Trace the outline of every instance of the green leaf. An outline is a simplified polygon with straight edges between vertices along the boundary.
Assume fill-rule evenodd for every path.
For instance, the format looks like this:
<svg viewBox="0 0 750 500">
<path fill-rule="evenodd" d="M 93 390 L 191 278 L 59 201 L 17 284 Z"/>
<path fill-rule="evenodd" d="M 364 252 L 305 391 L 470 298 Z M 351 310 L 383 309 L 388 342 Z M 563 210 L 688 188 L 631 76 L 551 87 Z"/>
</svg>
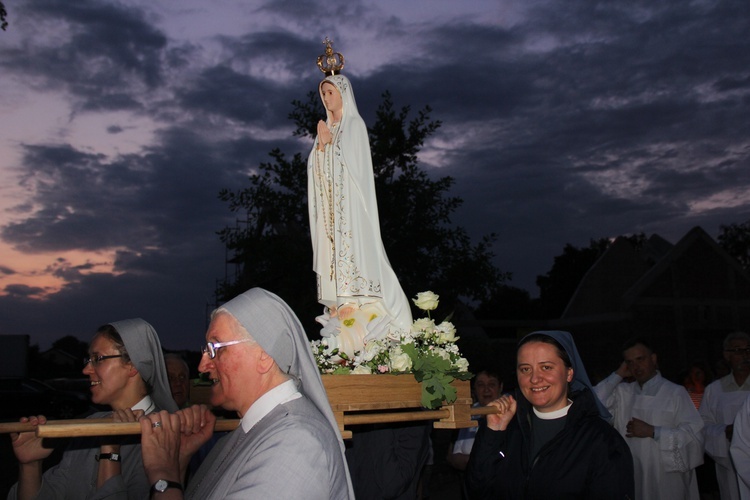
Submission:
<svg viewBox="0 0 750 500">
<path fill-rule="evenodd" d="M 422 379 L 422 393 L 421 402 L 423 406 L 433 409 L 438 408 L 444 401 L 449 404 L 454 402 L 457 397 L 457 392 L 455 388 L 449 384 L 455 379 L 451 375 L 444 373 L 431 373 Z"/>
</svg>

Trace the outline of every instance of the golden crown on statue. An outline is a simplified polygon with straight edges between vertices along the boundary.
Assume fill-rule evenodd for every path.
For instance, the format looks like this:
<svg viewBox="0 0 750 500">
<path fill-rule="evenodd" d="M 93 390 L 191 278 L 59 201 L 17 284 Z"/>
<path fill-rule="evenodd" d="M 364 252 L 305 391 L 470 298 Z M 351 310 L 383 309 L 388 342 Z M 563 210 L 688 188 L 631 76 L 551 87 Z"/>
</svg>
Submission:
<svg viewBox="0 0 750 500">
<path fill-rule="evenodd" d="M 333 41 L 326 37 L 323 43 L 326 46 L 324 54 L 318 56 L 317 61 L 317 65 L 322 72 L 327 76 L 334 75 L 341 72 L 344 66 L 344 58 L 342 54 L 338 52 L 333 52 L 332 45 Z"/>
</svg>

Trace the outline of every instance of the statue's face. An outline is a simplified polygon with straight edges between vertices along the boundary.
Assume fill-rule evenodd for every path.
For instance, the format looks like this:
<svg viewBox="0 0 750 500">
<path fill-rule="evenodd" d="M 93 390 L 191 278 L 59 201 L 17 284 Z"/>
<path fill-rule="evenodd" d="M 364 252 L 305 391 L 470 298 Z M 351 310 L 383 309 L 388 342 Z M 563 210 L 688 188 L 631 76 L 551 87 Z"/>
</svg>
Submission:
<svg viewBox="0 0 750 500">
<path fill-rule="evenodd" d="M 341 95 L 337 88 L 332 84 L 328 82 L 322 83 L 321 91 L 324 104 L 328 111 L 334 114 L 340 113 L 343 108 L 343 103 Z"/>
</svg>

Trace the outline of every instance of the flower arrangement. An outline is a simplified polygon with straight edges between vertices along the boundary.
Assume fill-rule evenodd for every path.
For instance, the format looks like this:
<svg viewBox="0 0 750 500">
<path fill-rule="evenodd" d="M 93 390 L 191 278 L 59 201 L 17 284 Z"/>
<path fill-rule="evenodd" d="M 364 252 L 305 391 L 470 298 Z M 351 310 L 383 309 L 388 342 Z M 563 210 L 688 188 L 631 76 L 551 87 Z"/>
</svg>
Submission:
<svg viewBox="0 0 750 500">
<path fill-rule="evenodd" d="M 334 337 L 326 337 L 312 342 L 312 347 L 320 372 L 324 374 L 402 374 L 411 373 L 422 386 L 422 405 L 428 408 L 438 408 L 444 400 L 449 403 L 456 401 L 456 389 L 450 385 L 455 379 L 468 380 L 472 375 L 468 370 L 468 361 L 462 357 L 456 344 L 457 337 L 454 325 L 447 320 L 436 325 L 429 312 L 437 308 L 439 297 L 431 291 L 419 293 L 413 301 L 418 308 L 427 312 L 427 317 L 416 319 L 413 323 L 410 331 L 390 331 L 381 337 L 365 341 L 362 348 L 348 354 L 341 349 Z"/>
</svg>

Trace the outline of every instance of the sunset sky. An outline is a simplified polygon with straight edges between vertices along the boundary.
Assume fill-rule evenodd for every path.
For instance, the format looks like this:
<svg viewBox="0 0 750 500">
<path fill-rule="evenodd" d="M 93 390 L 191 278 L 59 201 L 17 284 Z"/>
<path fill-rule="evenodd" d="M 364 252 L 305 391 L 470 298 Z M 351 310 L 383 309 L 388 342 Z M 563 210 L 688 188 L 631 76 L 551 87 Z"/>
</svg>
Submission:
<svg viewBox="0 0 750 500">
<path fill-rule="evenodd" d="M 306 155 L 311 143 L 292 137 L 291 101 L 305 98 L 322 77 L 315 65 L 327 35 L 344 57 L 362 118 L 371 125 L 383 91 L 390 91 L 396 106 L 433 107 L 432 118 L 444 122 L 420 155 L 421 165 L 433 176 L 451 175 L 457 180 L 451 194 L 465 199 L 454 219 L 476 239 L 493 231 L 499 236 L 494 248 L 497 266 L 514 274 L 511 284 L 538 294 L 534 277 L 546 273 L 566 243 L 586 247 L 590 239 L 642 232 L 659 235 L 674 243 L 696 224 L 716 238 L 720 225 L 750 220 L 750 11 L 746 0 L 710 1 L 469 0 L 283 1 L 5 0 L 9 25 L 0 43 L 0 334 L 27 334 L 43 348 L 68 333 L 86 341 L 99 324 L 137 316 L 154 324 L 166 349 L 197 348 L 202 341 L 216 280 L 225 276 L 225 250 L 215 233 L 236 219 L 217 195 L 221 188 L 239 188 L 272 148 Z"/>
</svg>

